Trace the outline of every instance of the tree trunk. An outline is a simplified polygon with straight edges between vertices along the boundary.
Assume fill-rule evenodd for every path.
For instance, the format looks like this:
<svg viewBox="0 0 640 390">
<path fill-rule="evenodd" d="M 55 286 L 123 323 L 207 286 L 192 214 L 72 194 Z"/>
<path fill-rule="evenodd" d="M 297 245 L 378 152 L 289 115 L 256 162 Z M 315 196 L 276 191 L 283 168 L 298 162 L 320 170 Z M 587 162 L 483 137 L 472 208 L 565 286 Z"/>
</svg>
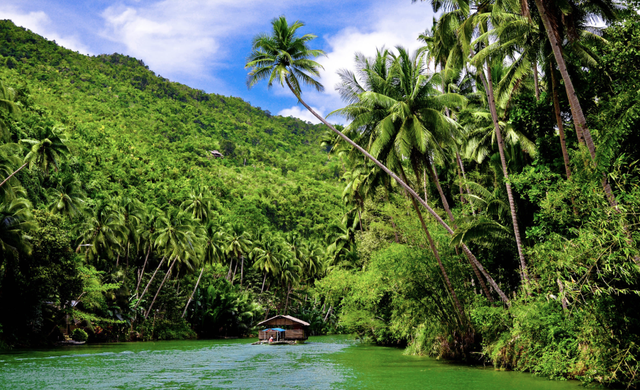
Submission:
<svg viewBox="0 0 640 390">
<path fill-rule="evenodd" d="M 332 310 L 332 306 L 330 306 L 323 320 L 323 322 L 325 322 L 326 323 L 330 314 Z M 324 305 L 323 308 L 324 310 Z"/>
<path fill-rule="evenodd" d="M 416 201 L 412 197 L 412 202 L 415 210 L 417 213 L 423 229 L 427 238 L 430 248 L 436 259 L 439 267 L 443 276 L 446 285 L 451 295 L 454 302 L 454 305 L 459 316 L 461 326 L 464 326 L 466 322 L 466 318 L 463 307 L 461 305 L 445 269 L 440 258 L 438 251 L 425 223 L 422 215 Z"/>
<path fill-rule="evenodd" d="M 538 72 L 537 63 L 534 63 L 533 66 L 534 83 L 535 91 L 536 101 L 539 101 L 540 97 L 539 80 L 538 76 Z"/>
<path fill-rule="evenodd" d="M 233 266 L 233 257 L 230 261 L 230 264 L 228 273 L 227 278 L 226 276 L 227 281 L 231 281 L 231 278 Z"/>
<path fill-rule="evenodd" d="M 528 274 L 522 246 L 514 200 L 510 183 L 504 149 L 504 143 L 499 125 L 499 121 L 495 104 L 491 71 L 488 63 L 486 64 L 487 74 L 487 78 L 486 82 L 487 86 L 487 95 L 497 140 L 502 166 L 512 218 L 514 234 L 516 241 L 517 248 L 520 261 L 521 273 L 522 273 L 521 277 L 523 281 L 530 281 Z"/>
<path fill-rule="evenodd" d="M 362 220 L 361 216 L 361 212 L 359 208 L 358 209 L 359 224 L 361 232 L 363 232 Z"/>
<path fill-rule="evenodd" d="M 145 319 L 147 319 L 157 298 L 165 282 L 171 273 L 172 269 L 176 262 L 178 258 L 176 255 L 173 261 L 170 266 L 170 267 L 162 281 L 147 311 L 145 314 Z"/>
<path fill-rule="evenodd" d="M 264 273 L 263 281 L 261 289 L 261 295 L 264 291 L 264 288 L 266 280 L 267 274 L 266 270 Z"/>
<path fill-rule="evenodd" d="M 540 14 L 552 48 L 555 59 L 563 79 L 567 95 L 570 105 L 579 141 L 586 145 L 595 167 L 597 165 L 596 154 L 596 148 L 589 129 L 587 126 L 585 117 L 567 69 L 565 59 L 564 59 L 557 32 L 553 27 L 548 13 L 546 8 L 541 0 L 535 0 L 536 5 Z M 610 206 L 619 212 L 618 204 L 605 174 L 602 183 L 604 191 Z"/>
<path fill-rule="evenodd" d="M 470 197 L 471 193 L 467 182 L 464 166 L 459 153 L 460 152 L 456 151 L 456 156 L 458 164 L 462 173 L 463 180 L 464 180 L 467 193 Z M 474 207 L 472 202 L 470 200 L 469 203 L 471 207 L 472 213 L 474 216 L 476 215 Z"/>
<path fill-rule="evenodd" d="M 184 318 L 185 315 L 188 307 L 193 298 L 194 295 L 196 291 L 204 271 L 204 266 L 203 266 L 200 273 L 193 291 L 189 298 L 184 310 L 182 314 L 182 318 Z"/>
<path fill-rule="evenodd" d="M 289 286 L 287 286 L 287 293 L 285 306 L 284 311 L 285 315 L 286 315 L 288 307 L 290 293 L 291 291 L 291 287 Z"/>
<path fill-rule="evenodd" d="M 155 276 L 162 265 L 165 259 L 164 255 L 149 281 L 144 290 L 140 296 L 139 299 L 134 308 L 134 312 L 136 308 L 137 309 L 142 299 L 146 293 L 152 282 L 155 277 Z"/>
<path fill-rule="evenodd" d="M 241 274 L 240 287 L 242 287 L 243 283 L 243 275 L 244 261 L 244 257 L 245 256 L 241 255 Z"/>
<path fill-rule="evenodd" d="M 149 248 L 146 256 L 143 265 L 141 272 L 140 272 L 136 288 L 136 298 L 138 295 L 139 288 L 142 278 L 143 274 L 144 276 L 144 271 L 146 267 L 147 262 L 151 251 L 151 244 L 149 244 Z"/>
<path fill-rule="evenodd" d="M 555 72 L 551 63 L 550 70 L 550 75 L 552 82 L 552 92 L 553 96 L 554 108 L 556 119 L 557 124 L 559 131 L 560 140 L 561 146 L 564 162 L 567 179 L 571 178 L 570 162 L 566 146 L 564 129 L 563 124 L 559 102 L 557 90 L 557 81 L 555 77 Z"/>
<path fill-rule="evenodd" d="M 452 236 L 454 232 L 430 206 L 409 186 L 395 174 L 360 146 L 353 141 L 326 121 L 323 117 L 318 114 L 309 106 L 301 98 L 294 90 L 288 80 L 286 80 L 288 86 L 302 105 L 324 124 L 341 138 L 361 153 L 392 178 L 404 189 L 434 217 L 436 221 L 448 231 Z M 509 305 L 509 301 L 505 294 L 501 291 L 492 279 L 490 280 L 501 296 L 506 304 Z M 478 260 L 474 257 L 476 266 L 488 277 Z M 471 253 L 469 249 L 463 243 L 463 250 Z"/>
<path fill-rule="evenodd" d="M 231 285 L 233 285 L 235 278 L 237 270 L 238 265 L 238 261 L 236 259 L 235 266 L 233 272 L 233 274 L 230 281 L 231 283 Z"/>
<path fill-rule="evenodd" d="M 454 218 L 441 186 L 439 180 L 435 166 L 432 166 L 428 161 L 427 164 L 433 180 L 436 185 L 444 207 L 448 215 L 454 229 L 458 229 Z M 474 263 L 468 255 L 464 252 L 482 288 L 485 295 L 490 302 L 493 303 L 493 299 L 483 279 Z"/>
<path fill-rule="evenodd" d="M 27 165 L 28 165 L 28 162 L 26 162 L 11 174 L 4 180 L 0 183 L 0 188 L 3 185 L 10 179 Z"/>
<path fill-rule="evenodd" d="M 427 202 L 428 202 L 427 193 L 427 189 L 426 182 L 427 184 L 426 176 L 427 178 L 426 171 L 426 170 L 427 169 L 423 168 L 423 181 L 424 197 L 424 201 Z"/>
</svg>

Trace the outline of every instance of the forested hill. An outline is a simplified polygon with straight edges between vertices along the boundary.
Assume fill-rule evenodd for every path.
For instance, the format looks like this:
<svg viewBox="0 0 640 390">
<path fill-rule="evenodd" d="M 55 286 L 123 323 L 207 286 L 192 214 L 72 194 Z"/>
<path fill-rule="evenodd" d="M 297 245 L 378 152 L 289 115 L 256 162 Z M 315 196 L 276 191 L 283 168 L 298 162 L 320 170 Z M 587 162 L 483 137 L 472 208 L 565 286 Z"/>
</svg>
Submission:
<svg viewBox="0 0 640 390">
<path fill-rule="evenodd" d="M 104 199 L 131 197 L 161 206 L 168 203 L 176 206 L 195 191 L 211 191 L 216 199 L 216 207 L 230 221 L 253 227 L 265 226 L 284 231 L 295 230 L 307 237 L 322 239 L 326 226 L 340 219 L 342 208 L 337 180 L 340 176 L 340 162 L 329 158 L 319 142 L 324 129 L 297 119 L 275 116 L 238 98 L 209 94 L 160 77 L 139 60 L 119 54 L 87 56 L 68 50 L 6 20 L 0 23 L 0 80 L 17 92 L 15 98 L 21 107 L 20 120 L 11 131 L 14 139 L 35 138 L 47 128 L 55 128 L 69 139 L 72 155 L 59 172 L 45 179 L 50 182 L 42 186 L 25 171 L 17 175 L 35 206 L 46 203 L 45 188 L 72 175 L 81 182 L 90 206 Z M 213 158 L 211 150 L 219 150 L 225 158 Z"/>
</svg>

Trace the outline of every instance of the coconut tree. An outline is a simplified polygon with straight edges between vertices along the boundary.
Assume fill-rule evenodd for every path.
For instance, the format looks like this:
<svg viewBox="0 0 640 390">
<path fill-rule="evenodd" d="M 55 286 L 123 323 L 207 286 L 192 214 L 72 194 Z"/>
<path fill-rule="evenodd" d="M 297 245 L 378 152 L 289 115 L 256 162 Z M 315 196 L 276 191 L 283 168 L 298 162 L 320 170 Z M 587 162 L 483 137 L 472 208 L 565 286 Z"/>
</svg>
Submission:
<svg viewBox="0 0 640 390">
<path fill-rule="evenodd" d="M 16 94 L 14 89 L 6 86 L 1 80 L 0 83 L 0 112 L 6 113 L 6 117 L 16 117 L 19 115 L 20 111 L 18 104 L 15 102 Z M 0 117 L 0 136 L 5 139 L 9 138 L 8 126 L 5 118 Z"/>
<path fill-rule="evenodd" d="M 62 157 L 70 152 L 66 144 L 66 140 L 60 137 L 61 129 L 54 128 L 47 131 L 41 139 L 24 139 L 19 142 L 23 144 L 32 146 L 25 157 L 21 166 L 13 172 L 0 183 L 0 188 L 16 174 L 28 165 L 30 169 L 37 167 L 46 173 L 47 175 L 51 166 L 58 172 L 59 162 Z"/>
<path fill-rule="evenodd" d="M 82 189 L 81 184 L 77 178 L 73 176 L 66 176 L 56 187 L 52 187 L 47 190 L 48 196 L 50 200 L 49 210 L 54 213 L 60 213 L 66 215 L 72 220 L 82 215 L 84 208 L 86 195 Z"/>
<path fill-rule="evenodd" d="M 191 268 L 193 259 L 197 258 L 196 252 L 198 252 L 201 238 L 198 234 L 196 227 L 196 223 L 191 216 L 181 211 L 173 209 L 167 209 L 164 217 L 159 220 L 157 236 L 154 245 L 162 251 L 170 264 L 168 269 L 158 289 L 145 314 L 145 319 L 148 317 L 157 298 L 164 284 L 170 275 L 176 263 L 179 261 Z"/>
<path fill-rule="evenodd" d="M 249 255 L 252 243 L 250 238 L 250 234 L 244 230 L 244 227 L 237 223 L 232 223 L 227 234 L 227 241 L 225 244 L 225 250 L 226 254 L 230 255 L 230 266 L 227 278 L 231 283 L 233 285 L 238 265 L 240 262 L 241 270 L 241 277 L 240 284 L 242 287 L 243 280 L 245 255 Z M 235 269 L 233 267 L 235 259 Z"/>
<path fill-rule="evenodd" d="M 30 254 L 31 248 L 29 240 L 28 232 L 36 227 L 31 211 L 32 205 L 26 198 L 26 191 L 21 188 L 16 188 L 15 191 L 20 196 L 10 200 L 6 200 L 0 203 L 0 266 L 4 263 L 5 259 L 12 257 L 16 257 L 20 252 Z"/>
<path fill-rule="evenodd" d="M 85 255 L 88 260 L 93 260 L 100 257 L 105 256 L 109 259 L 113 258 L 115 253 L 120 249 L 123 241 L 128 233 L 125 226 L 123 217 L 113 205 L 104 201 L 100 201 L 93 209 L 78 229 L 81 243 L 78 249 L 85 247 Z"/>
<path fill-rule="evenodd" d="M 312 77 L 317 77 L 322 66 L 309 58 L 315 58 L 325 53 L 323 51 L 310 49 L 308 43 L 317 36 L 310 34 L 306 34 L 301 37 L 297 36 L 296 31 L 305 24 L 297 21 L 289 25 L 285 17 L 281 16 L 272 21 L 272 34 L 261 34 L 255 37 L 252 44 L 252 51 L 247 60 L 245 67 L 251 69 L 248 75 L 247 84 L 249 88 L 263 80 L 268 80 L 268 88 L 272 87 L 275 80 L 283 87 L 287 86 L 302 105 L 324 124 L 352 147 L 363 155 L 391 177 L 434 217 L 439 224 L 453 235 L 453 230 L 442 219 L 418 194 L 397 175 L 375 158 L 363 148 L 333 126 L 311 108 L 301 97 L 301 82 L 314 88 L 319 91 L 323 91 L 323 85 Z M 481 264 L 473 257 L 477 267 L 482 271 L 484 270 Z M 464 243 L 462 246 L 465 253 L 471 253 Z M 508 303 L 506 295 L 502 294 L 503 300 Z M 500 291 L 496 283 L 493 287 Z"/>
</svg>

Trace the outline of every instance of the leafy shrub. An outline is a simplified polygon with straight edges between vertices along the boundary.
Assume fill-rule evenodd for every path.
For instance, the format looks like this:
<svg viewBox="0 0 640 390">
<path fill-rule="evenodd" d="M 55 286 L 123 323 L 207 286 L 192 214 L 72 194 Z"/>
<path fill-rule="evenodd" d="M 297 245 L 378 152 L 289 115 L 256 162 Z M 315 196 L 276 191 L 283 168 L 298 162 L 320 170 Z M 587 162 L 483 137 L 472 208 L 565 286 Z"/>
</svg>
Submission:
<svg viewBox="0 0 640 390">
<path fill-rule="evenodd" d="M 88 336 L 87 332 L 82 329 L 78 328 L 72 332 L 72 339 L 76 341 L 87 341 L 88 337 Z"/>
</svg>

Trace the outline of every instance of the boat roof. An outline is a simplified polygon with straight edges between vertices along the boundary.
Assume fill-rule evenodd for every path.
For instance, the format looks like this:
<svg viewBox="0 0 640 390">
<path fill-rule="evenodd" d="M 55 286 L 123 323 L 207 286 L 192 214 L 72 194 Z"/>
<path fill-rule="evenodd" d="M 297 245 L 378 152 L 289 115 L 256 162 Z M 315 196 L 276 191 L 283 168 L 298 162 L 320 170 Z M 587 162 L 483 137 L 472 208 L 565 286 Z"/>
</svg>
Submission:
<svg viewBox="0 0 640 390">
<path fill-rule="evenodd" d="M 284 319 L 294 322 L 303 326 L 310 326 L 310 324 L 297 318 L 291 316 L 285 315 L 278 315 L 273 317 L 272 317 L 257 324 L 259 326 L 270 323 L 271 322 L 275 320 Z"/>
</svg>

